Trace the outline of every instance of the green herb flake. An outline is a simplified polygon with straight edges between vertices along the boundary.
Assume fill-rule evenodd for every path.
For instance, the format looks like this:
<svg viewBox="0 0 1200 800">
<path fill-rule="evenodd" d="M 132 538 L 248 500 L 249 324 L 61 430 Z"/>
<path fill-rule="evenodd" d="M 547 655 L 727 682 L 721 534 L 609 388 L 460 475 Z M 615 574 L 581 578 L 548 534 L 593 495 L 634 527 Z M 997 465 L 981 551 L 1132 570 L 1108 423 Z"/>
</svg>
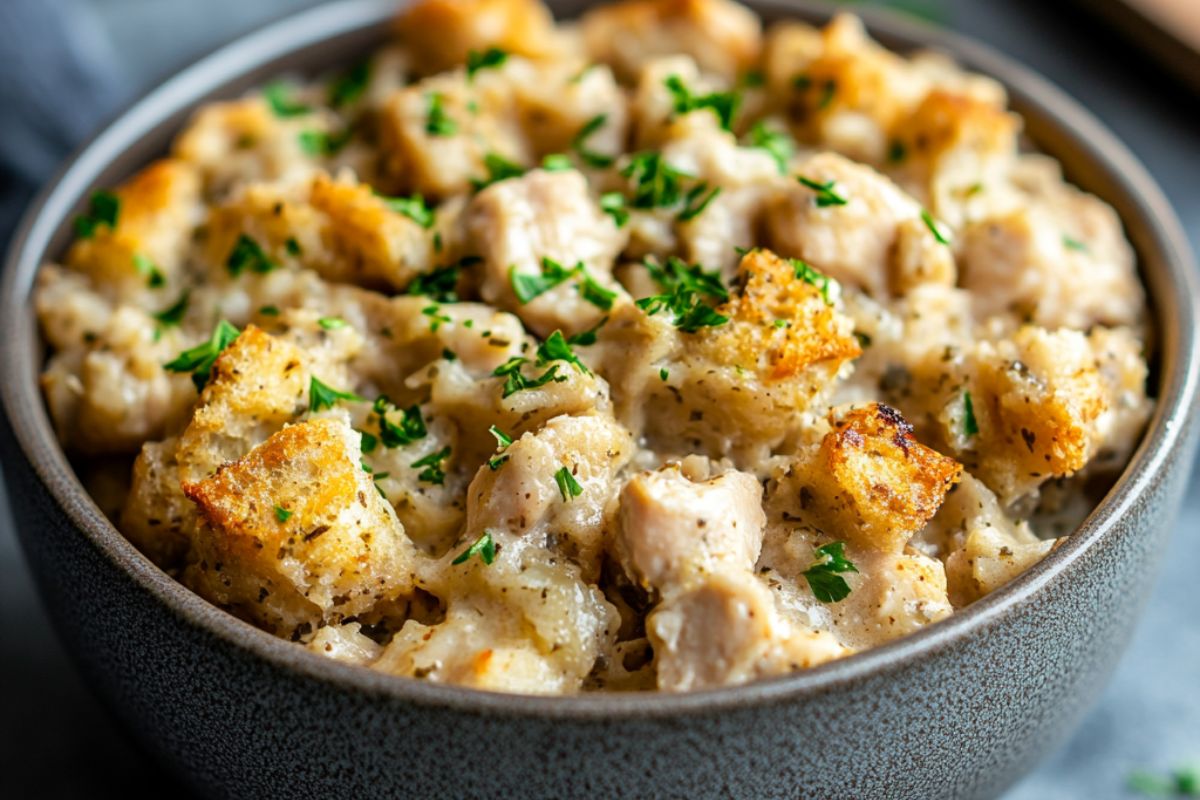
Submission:
<svg viewBox="0 0 1200 800">
<path fill-rule="evenodd" d="M 441 355 L 443 360 L 450 361 L 456 361 L 458 358 L 457 354 L 453 351 L 447 348 L 443 348 Z"/>
<path fill-rule="evenodd" d="M 370 78 L 370 64 L 366 60 L 353 66 L 346 72 L 334 80 L 329 87 L 329 102 L 335 109 L 350 104 L 362 96 L 368 85 Z"/>
<path fill-rule="evenodd" d="M 722 128 L 731 132 L 736 113 L 741 100 L 740 94 L 736 91 L 724 92 L 715 92 L 702 95 L 694 94 L 684 83 L 680 76 L 673 74 L 664 79 L 664 84 L 673 97 L 675 114 L 683 114 L 702 109 L 709 109 L 715 114 Z"/>
<path fill-rule="evenodd" d="M 121 203 L 120 198 L 114 193 L 104 190 L 99 190 L 92 193 L 89 200 L 89 209 L 87 213 L 76 217 L 74 221 L 75 232 L 79 238 L 88 239 L 93 237 L 98 226 L 105 225 L 111 230 L 117 226 Z"/>
<path fill-rule="evenodd" d="M 222 351 L 235 341 L 240 333 L 239 329 L 225 320 L 219 320 L 209 340 L 182 352 L 178 357 L 164 365 L 165 370 L 179 373 L 188 372 L 192 373 L 192 380 L 198 392 L 203 390 L 209 379 L 213 365 Z"/>
<path fill-rule="evenodd" d="M 309 411 L 314 413 L 325 409 L 331 409 L 339 400 L 352 401 L 360 401 L 365 399 L 352 392 L 345 392 L 334 389 L 313 376 L 310 381 Z"/>
<path fill-rule="evenodd" d="M 435 222 L 435 212 L 428 204 L 421 194 L 415 194 L 409 197 L 388 197 L 379 195 L 380 199 L 387 205 L 390 210 L 406 217 L 426 229 L 431 229 Z"/>
<path fill-rule="evenodd" d="M 854 335 L 860 346 L 860 348 L 865 349 L 871 346 L 873 340 L 871 336 L 864 332 L 854 331 Z"/>
<path fill-rule="evenodd" d="M 440 313 L 440 307 L 435 304 L 421 309 L 421 314 L 430 318 L 430 332 L 437 332 L 443 323 L 448 323 L 452 321 L 450 317 Z"/>
<path fill-rule="evenodd" d="M 525 376 L 522 371 L 523 365 L 529 362 L 527 358 L 517 356 L 511 358 L 492 372 L 493 376 L 506 378 L 502 390 L 502 399 L 523 390 L 541 387 L 550 381 L 561 382 L 568 380 L 567 376 L 558 374 L 558 364 L 551 365 L 547 371 L 537 378 L 530 378 Z"/>
<path fill-rule="evenodd" d="M 939 244 L 947 245 L 951 244 L 948 234 L 940 223 L 934 219 L 930 213 L 926 210 L 922 209 L 921 214 L 921 219 Z"/>
<path fill-rule="evenodd" d="M 466 70 L 468 81 L 472 80 L 477 72 L 483 69 L 498 68 L 507 61 L 508 55 L 505 51 L 492 47 L 482 52 L 473 50 L 469 51 L 467 57 Z"/>
<path fill-rule="evenodd" d="M 298 135 L 298 141 L 303 152 L 313 157 L 332 156 L 341 151 L 350 140 L 352 133 L 350 129 L 346 129 L 340 132 L 331 132 L 311 130 L 301 131 Z"/>
<path fill-rule="evenodd" d="M 263 305 L 258 310 L 259 315 L 276 317 L 280 314 L 280 309 L 274 305 Z"/>
<path fill-rule="evenodd" d="M 898 164 L 904 161 L 907 156 L 907 148 L 903 141 L 895 139 L 890 142 L 887 159 L 891 164 Z"/>
<path fill-rule="evenodd" d="M 166 281 L 165 277 L 159 267 L 147 256 L 137 251 L 132 257 L 133 264 L 138 274 L 146 277 L 146 283 L 149 288 L 160 288 L 165 285 Z"/>
<path fill-rule="evenodd" d="M 815 552 L 817 559 L 803 574 L 817 600 L 823 603 L 839 602 L 849 595 L 851 590 L 841 573 L 858 573 L 854 564 L 845 558 L 843 542 L 838 541 L 817 548 Z"/>
<path fill-rule="evenodd" d="M 702 182 L 693 187 L 685 196 L 685 202 L 683 210 L 677 215 L 677 219 L 682 222 L 690 221 L 700 215 L 721 191 L 721 187 L 713 187 L 710 192 L 707 182 Z"/>
<path fill-rule="evenodd" d="M 424 295 L 439 303 L 453 303 L 458 302 L 457 287 L 462 269 L 479 262 L 479 258 L 475 256 L 467 256 L 452 264 L 436 268 L 430 272 L 418 275 L 406 288 L 406 293 L 410 295 Z M 464 327 L 472 327 L 465 323 Z"/>
<path fill-rule="evenodd" d="M 540 367 L 548 364 L 553 361 L 563 361 L 571 364 L 581 373 L 590 375 L 591 371 L 578 357 L 560 330 L 556 330 L 538 347 L 536 365 Z"/>
<path fill-rule="evenodd" d="M 427 95 L 427 116 L 425 128 L 426 133 L 432 136 L 442 137 L 454 135 L 458 130 L 458 126 L 447 114 L 444 107 L 444 95 L 439 92 L 432 92 Z"/>
<path fill-rule="evenodd" d="M 664 293 L 636 300 L 636 305 L 650 315 L 666 310 L 673 318 L 673 324 L 681 331 L 693 333 L 703 327 L 718 326 L 727 323 L 729 318 L 717 312 L 701 298 L 706 297 L 719 301 L 727 300 L 729 296 L 717 273 L 705 271 L 700 265 L 689 265 L 675 257 L 669 257 L 663 266 L 648 258 L 644 264 L 653 279 L 664 289 Z"/>
<path fill-rule="evenodd" d="M 509 267 L 509 281 L 515 295 L 521 304 L 526 304 L 541 295 L 549 291 L 573 277 L 582 267 L 582 261 L 573 268 L 566 268 L 558 262 L 547 257 L 543 257 L 541 264 L 542 271 L 540 275 L 534 275 L 518 272 L 515 264 Z"/>
<path fill-rule="evenodd" d="M 292 517 L 294 512 L 279 505 L 275 505 L 274 510 L 274 517 L 281 523 L 285 523 Z"/>
<path fill-rule="evenodd" d="M 286 118 L 305 115 L 313 111 L 309 105 L 297 101 L 292 97 L 293 87 L 281 81 L 275 81 L 263 88 L 263 96 L 274 115 L 281 118 Z"/>
<path fill-rule="evenodd" d="M 565 465 L 554 474 L 555 481 L 559 489 L 563 502 L 569 502 L 572 498 L 580 496 L 583 492 L 583 488 L 574 477 Z"/>
<path fill-rule="evenodd" d="M 817 288 L 822 298 L 827 305 L 833 306 L 840 289 L 839 285 L 835 279 L 817 270 L 801 259 L 787 259 L 793 268 L 795 277 Z"/>
<path fill-rule="evenodd" d="M 682 195 L 681 180 L 691 178 L 691 176 L 670 166 L 659 152 L 644 152 L 633 155 L 629 163 L 621 171 L 621 175 L 632 180 L 634 184 L 634 192 L 629 204 L 634 208 L 642 209 L 665 208 L 678 204 Z"/>
<path fill-rule="evenodd" d="M 816 193 L 815 204 L 819 207 L 840 206 L 848 204 L 847 198 L 838 193 L 835 189 L 836 182 L 832 180 L 821 183 L 803 176 L 798 176 L 797 180 L 803 185 Z"/>
<path fill-rule="evenodd" d="M 278 265 L 270 259 L 260 245 L 253 239 L 245 234 L 241 234 L 235 243 L 226 260 L 226 266 L 230 274 L 237 277 L 247 270 L 260 274 L 264 274 L 276 269 Z"/>
<path fill-rule="evenodd" d="M 593 151 L 586 146 L 586 140 L 606 124 L 607 115 L 602 113 L 595 116 L 588 120 L 572 140 L 571 147 L 577 154 L 581 161 L 588 166 L 601 169 L 611 166 L 615 159 L 613 156 Z"/>
<path fill-rule="evenodd" d="M 742 87 L 749 88 L 757 88 L 765 85 L 765 76 L 763 72 L 759 70 L 749 70 L 741 76 L 739 83 Z"/>
<path fill-rule="evenodd" d="M 571 170 L 575 167 L 567 155 L 560 153 L 551 153 L 543 157 L 541 164 L 541 169 L 551 172 L 558 172 Z"/>
<path fill-rule="evenodd" d="M 962 396 L 963 412 L 963 436 L 970 437 L 976 436 L 979 432 L 977 419 L 975 415 L 972 397 L 970 391 L 964 391 Z"/>
<path fill-rule="evenodd" d="M 184 290 L 174 304 L 159 312 L 152 314 L 153 318 L 159 323 L 164 326 L 176 326 L 180 324 L 186 313 L 189 304 L 190 294 L 190 290 Z"/>
<path fill-rule="evenodd" d="M 1168 776 L 1162 776 L 1142 770 L 1138 770 L 1130 774 L 1125 783 L 1130 791 L 1144 796 L 1159 797 L 1194 798 L 1200 797 L 1200 768 L 1190 766 L 1172 770 Z"/>
<path fill-rule="evenodd" d="M 1088 248 L 1086 244 L 1081 241 L 1064 234 L 1062 237 L 1063 246 L 1068 249 L 1079 252 L 1087 252 Z"/>
<path fill-rule="evenodd" d="M 348 324 L 343 318 L 327 316 L 318 319 L 318 325 L 325 330 L 337 330 L 348 326 Z"/>
<path fill-rule="evenodd" d="M 514 442 L 511 437 L 496 426 L 493 425 L 488 428 L 490 434 L 494 437 L 497 443 L 498 453 L 487 461 L 487 465 L 491 471 L 496 471 L 511 457 L 503 452 Z"/>
<path fill-rule="evenodd" d="M 368 454 L 373 452 L 378 447 L 379 439 L 373 434 L 361 430 L 359 431 L 361 438 L 361 448 L 362 452 Z"/>
<path fill-rule="evenodd" d="M 629 213 L 625 206 L 626 201 L 623 195 L 619 192 L 608 192 L 601 195 L 599 200 L 599 204 L 602 211 L 611 217 L 618 228 L 622 227 L 629 221 Z"/>
<path fill-rule="evenodd" d="M 491 565 L 495 559 L 496 547 L 491 532 L 487 530 L 472 544 L 452 561 L 452 566 L 464 563 L 473 556 L 478 555 L 485 565 Z"/>
<path fill-rule="evenodd" d="M 293 237 L 289 237 L 285 243 L 286 252 L 293 257 L 298 257 L 302 255 L 302 249 L 298 241 Z"/>
<path fill-rule="evenodd" d="M 818 98 L 817 107 L 818 110 L 823 110 L 829 107 L 833 100 L 836 93 L 837 85 L 835 80 L 829 79 L 823 82 L 820 97 Z"/>
<path fill-rule="evenodd" d="M 488 175 L 484 180 L 476 179 L 472 181 L 473 189 L 479 191 L 497 182 L 523 176 L 526 171 L 523 167 L 496 153 L 490 152 L 484 156 L 484 165 Z"/>
<path fill-rule="evenodd" d="M 766 151 L 775 161 L 780 175 L 786 175 L 789 161 L 794 153 L 794 144 L 792 138 L 784 132 L 772 131 L 762 119 L 754 124 L 749 133 L 751 146 Z"/>
<path fill-rule="evenodd" d="M 572 335 L 567 339 L 567 343 L 573 346 L 588 346 L 596 344 L 598 331 L 609 321 L 609 317 L 605 316 L 592 328 L 582 332 Z"/>
<path fill-rule="evenodd" d="M 414 462 L 410 466 L 414 468 L 424 468 L 418 475 L 418 480 L 438 485 L 444 485 L 446 474 L 442 465 L 452 452 L 451 448 L 447 446 Z"/>
<path fill-rule="evenodd" d="M 379 439 L 386 448 L 391 449 L 408 445 L 426 436 L 427 431 L 419 405 L 415 405 L 403 410 L 392 404 L 386 395 L 381 395 L 373 402 L 372 411 L 379 421 L 380 431 Z M 400 413 L 400 422 L 396 423 L 389 419 L 397 413 Z"/>
<path fill-rule="evenodd" d="M 667 368 L 661 368 L 659 372 L 659 376 L 662 381 L 665 382 L 669 379 L 669 372 Z"/>
</svg>

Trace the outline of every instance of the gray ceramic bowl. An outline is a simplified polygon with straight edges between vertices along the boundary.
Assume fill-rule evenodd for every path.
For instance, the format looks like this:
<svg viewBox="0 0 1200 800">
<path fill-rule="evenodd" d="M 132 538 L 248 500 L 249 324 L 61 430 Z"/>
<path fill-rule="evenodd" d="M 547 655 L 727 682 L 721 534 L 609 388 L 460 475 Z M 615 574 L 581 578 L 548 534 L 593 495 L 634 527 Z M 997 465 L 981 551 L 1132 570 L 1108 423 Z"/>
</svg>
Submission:
<svg viewBox="0 0 1200 800">
<path fill-rule="evenodd" d="M 868 17 L 874 35 L 900 51 L 931 43 L 1005 82 L 1034 142 L 1063 161 L 1071 178 L 1116 206 L 1139 253 L 1158 328 L 1157 412 L 1126 473 L 1076 534 L 1026 575 L 955 616 L 901 641 L 790 677 L 681 696 L 516 697 L 405 680 L 335 663 L 268 635 L 207 604 L 150 564 L 110 525 L 84 491 L 55 440 L 36 382 L 43 354 L 28 296 L 40 262 L 61 252 L 70 236 L 69 222 L 92 186 L 112 184 L 160 152 L 195 105 L 236 95 L 281 70 L 317 71 L 350 60 L 384 39 L 394 3 L 356 0 L 319 7 L 235 42 L 169 80 L 117 118 L 73 158 L 31 209 L 13 245 L 2 281 L 0 390 L 10 426 L 2 433 L 5 470 L 22 544 L 58 631 L 89 683 L 146 749 L 204 794 L 249 797 L 710 797 L 982 797 L 996 794 L 1059 743 L 1096 696 L 1130 634 L 1178 507 L 1195 444 L 1198 374 L 1197 281 L 1177 220 L 1140 164 L 1082 108 L 1047 83 L 979 45 L 899 21 Z M 789 15 L 820 21 L 827 12 L 811 5 L 751 2 L 768 19 Z"/>
</svg>

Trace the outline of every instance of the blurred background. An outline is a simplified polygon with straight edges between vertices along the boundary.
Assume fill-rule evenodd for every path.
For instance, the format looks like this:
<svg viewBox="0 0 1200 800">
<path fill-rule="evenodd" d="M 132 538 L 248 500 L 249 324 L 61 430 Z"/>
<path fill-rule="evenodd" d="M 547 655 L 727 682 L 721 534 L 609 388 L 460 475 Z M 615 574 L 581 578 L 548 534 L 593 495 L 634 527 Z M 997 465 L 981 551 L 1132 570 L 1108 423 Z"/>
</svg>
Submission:
<svg viewBox="0 0 1200 800">
<path fill-rule="evenodd" d="M 219 44 L 266 21 L 316 4 L 317 0 L 0 0 L 0 245 L 5 245 L 25 206 L 63 158 L 98 125 L 159 80 Z M 1194 250 L 1200 248 L 1200 55 L 1200 0 L 1139 0 L 1149 11 L 1138 15 L 1116 0 L 895 0 L 875 3 L 978 38 L 1035 69 L 1078 99 L 1124 140 L 1158 180 L 1186 226 Z M 1148 611 L 1112 683 L 1070 742 L 1007 795 L 1005 800 L 1047 800 L 1171 795 L 1173 790 L 1149 778 L 1200 764 L 1200 606 L 1193 577 L 1200 562 L 1200 474 L 1193 472 L 1187 505 L 1179 520 L 1160 581 L 1148 587 Z M 178 796 L 182 793 L 118 731 L 81 682 L 49 628 L 17 549 L 6 499 L 0 491 L 0 798 L 89 798 L 148 793 Z"/>
</svg>

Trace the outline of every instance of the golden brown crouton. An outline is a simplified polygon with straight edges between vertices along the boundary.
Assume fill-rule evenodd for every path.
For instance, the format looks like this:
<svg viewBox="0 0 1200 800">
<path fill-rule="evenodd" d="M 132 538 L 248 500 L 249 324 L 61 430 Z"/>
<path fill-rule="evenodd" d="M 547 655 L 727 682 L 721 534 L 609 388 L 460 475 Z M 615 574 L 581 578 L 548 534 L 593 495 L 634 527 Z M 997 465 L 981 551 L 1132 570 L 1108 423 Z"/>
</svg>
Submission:
<svg viewBox="0 0 1200 800">
<path fill-rule="evenodd" d="M 174 437 L 158 442 L 146 442 L 134 463 L 130 490 L 120 515 L 120 529 L 133 544 L 156 564 L 165 569 L 180 566 L 189 549 L 196 522 L 196 509 L 182 492 L 176 455 L 178 440 Z"/>
<path fill-rule="evenodd" d="M 196 482 L 183 481 L 183 492 L 197 504 L 203 523 L 195 538 L 196 563 L 188 569 L 187 578 L 197 592 L 281 634 L 302 635 L 322 622 L 333 623 L 368 612 L 380 601 L 394 600 L 411 590 L 413 549 L 390 506 L 377 495 L 370 476 L 361 467 L 360 436 L 345 423 L 334 419 L 315 419 L 284 428 L 237 461 L 222 466 L 214 475 Z"/>
<path fill-rule="evenodd" d="M 761 25 L 753 12 L 730 0 L 624 0 L 617 3 L 602 5 L 586 13 L 581 23 L 585 43 L 592 58 L 610 65 L 621 80 L 631 83 L 646 61 L 659 56 L 683 53 L 694 58 L 703 70 L 719 75 L 731 82 L 757 62 L 761 48 Z"/>
<path fill-rule="evenodd" d="M 190 164 L 174 159 L 162 159 L 151 164 L 114 191 L 118 204 L 115 228 L 105 224 L 96 225 L 90 237 L 77 239 L 67 255 L 67 265 L 88 274 L 97 286 L 121 295 L 135 293 L 144 287 L 156 288 L 174 283 L 183 261 L 185 250 L 191 240 L 192 227 L 199 212 L 200 180 L 197 171 Z"/>
<path fill-rule="evenodd" d="M 822 527 L 865 548 L 887 552 L 899 552 L 910 536 L 931 518 L 962 471 L 962 465 L 919 443 L 911 434 L 912 428 L 893 408 L 875 403 L 851 410 L 835 421 L 835 429 L 824 437 L 814 469 L 808 474 L 811 499 L 806 502 L 802 488 L 801 507 L 807 506 Z"/>
<path fill-rule="evenodd" d="M 465 63 L 470 52 L 481 53 L 494 46 L 508 53 L 530 57 L 543 57 L 559 52 L 562 47 L 549 10 L 539 0 L 419 0 L 406 7 L 398 19 L 396 27 L 400 38 L 413 55 L 412 62 L 424 75 L 439 72 Z"/>
<path fill-rule="evenodd" d="M 309 380 L 308 356 L 304 351 L 251 325 L 246 328 L 215 362 L 209 381 L 201 396 L 192 420 L 180 438 L 178 456 L 182 478 L 185 483 L 194 483 L 203 479 L 224 463 L 240 457 L 302 411 Z"/>
</svg>

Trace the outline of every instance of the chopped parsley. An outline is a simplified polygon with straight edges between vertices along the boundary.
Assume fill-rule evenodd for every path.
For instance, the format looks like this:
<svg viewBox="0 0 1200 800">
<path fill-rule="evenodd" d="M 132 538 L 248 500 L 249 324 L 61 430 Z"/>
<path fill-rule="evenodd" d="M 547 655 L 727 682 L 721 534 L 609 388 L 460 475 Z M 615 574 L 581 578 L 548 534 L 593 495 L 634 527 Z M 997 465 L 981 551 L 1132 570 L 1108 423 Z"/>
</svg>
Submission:
<svg viewBox="0 0 1200 800">
<path fill-rule="evenodd" d="M 584 374 L 591 374 L 590 370 L 578 357 L 560 330 L 556 330 L 538 347 L 536 365 L 540 367 L 554 361 L 563 361 L 571 364 L 579 371 Z"/>
<path fill-rule="evenodd" d="M 629 204 L 634 208 L 647 209 L 670 207 L 678 203 L 682 195 L 680 181 L 691 176 L 670 166 L 659 152 L 644 152 L 633 155 L 628 165 L 621 170 L 621 175 L 632 180 L 635 184 L 633 197 Z"/>
<path fill-rule="evenodd" d="M 823 82 L 822 87 L 821 94 L 816 105 L 818 110 L 823 110 L 830 105 L 835 95 L 837 86 L 836 81 L 832 79 L 828 79 Z"/>
<path fill-rule="evenodd" d="M 558 374 L 558 364 L 551 365 L 549 369 L 537 378 L 526 377 L 522 372 L 522 366 L 528 362 L 527 358 L 516 356 L 510 359 L 495 369 L 492 374 L 496 377 L 502 377 L 506 378 L 502 391 L 502 398 L 506 398 L 520 391 L 540 387 L 551 381 L 562 382 L 567 380 L 567 376 Z"/>
<path fill-rule="evenodd" d="M 162 311 L 152 314 L 153 318 L 159 323 L 164 326 L 174 326 L 179 325 L 186 313 L 189 304 L 190 290 L 184 290 L 176 302 Z"/>
<path fill-rule="evenodd" d="M 554 478 L 564 502 L 569 502 L 572 498 L 577 497 L 582 494 L 583 488 L 573 476 L 565 465 L 554 474 Z"/>
<path fill-rule="evenodd" d="M 345 392 L 334 389 L 313 376 L 310 381 L 309 411 L 314 412 L 331 408 L 340 400 L 353 401 L 360 401 L 365 399 L 352 392 Z"/>
<path fill-rule="evenodd" d="M 497 442 L 498 454 L 489 459 L 486 463 L 490 470 L 496 471 L 511 457 L 503 452 L 514 442 L 511 437 L 493 424 L 488 430 Z"/>
<path fill-rule="evenodd" d="M 677 216 L 678 220 L 684 222 L 689 221 L 700 215 L 714 198 L 721 192 L 721 187 L 715 187 L 705 195 L 709 188 L 707 182 L 702 182 L 693 187 L 685 196 L 684 208 Z"/>
<path fill-rule="evenodd" d="M 361 449 L 363 453 L 370 453 L 374 451 L 378 445 L 379 439 L 373 434 L 360 430 L 361 444 Z"/>
<path fill-rule="evenodd" d="M 625 197 L 619 192 L 607 192 L 600 196 L 599 203 L 601 210 L 605 213 L 611 216 L 614 222 L 618 228 L 622 227 L 628 222 L 629 214 L 625 207 Z"/>
<path fill-rule="evenodd" d="M 567 343 L 574 346 L 588 346 L 596 344 L 598 331 L 609 321 L 609 317 L 605 316 L 592 328 L 571 336 L 567 338 Z"/>
<path fill-rule="evenodd" d="M 928 211 L 923 209 L 921 212 L 921 219 L 932 234 L 938 243 L 945 245 L 950 245 L 950 240 L 948 235 L 940 224 L 932 216 Z"/>
<path fill-rule="evenodd" d="M 803 574 L 815 597 L 822 603 L 831 603 L 841 601 L 850 594 L 851 590 L 845 579 L 841 577 L 839 573 L 859 572 L 854 564 L 845 558 L 843 542 L 838 541 L 817 548 L 815 552 L 817 559 Z"/>
<path fill-rule="evenodd" d="M 279 505 L 275 505 L 274 510 L 274 515 L 280 523 L 285 523 L 292 517 L 294 512 Z"/>
<path fill-rule="evenodd" d="M 435 304 L 421 309 L 421 314 L 430 318 L 430 331 L 434 333 L 438 331 L 442 323 L 452 322 L 451 318 L 441 313 L 440 307 Z"/>
<path fill-rule="evenodd" d="M 671 94 L 674 102 L 674 112 L 679 115 L 702 109 L 709 109 L 715 114 L 722 128 L 728 131 L 732 130 L 733 123 L 740 101 L 740 95 L 737 91 L 723 92 L 715 92 L 702 95 L 694 94 L 677 74 L 673 74 L 664 79 L 664 84 Z"/>
<path fill-rule="evenodd" d="M 525 304 L 577 275 L 582 279 L 578 288 L 584 300 L 604 310 L 610 310 L 617 293 L 605 287 L 593 278 L 581 261 L 571 268 L 567 268 L 558 262 L 547 257 L 542 257 L 542 271 L 540 275 L 532 275 L 518 272 L 515 264 L 509 267 L 509 279 L 514 293 L 520 303 Z"/>
<path fill-rule="evenodd" d="M 312 109 L 309 105 L 296 101 L 292 96 L 292 87 L 281 81 L 275 81 L 263 88 L 263 96 L 274 115 L 281 118 L 285 118 L 304 115 L 310 113 Z"/>
<path fill-rule="evenodd" d="M 346 72 L 331 83 L 329 89 L 329 102 L 335 108 L 350 104 L 360 97 L 366 90 L 370 77 L 370 64 L 366 60 L 353 66 Z"/>
<path fill-rule="evenodd" d="M 834 189 L 836 182 L 832 179 L 823 183 L 815 181 L 804 176 L 798 176 L 797 180 L 803 185 L 816 193 L 815 202 L 818 207 L 839 206 L 847 204 L 848 200 Z"/>
<path fill-rule="evenodd" d="M 441 355 L 444 360 L 450 361 L 454 361 L 458 359 L 457 354 L 453 351 L 447 348 L 443 348 Z"/>
<path fill-rule="evenodd" d="M 335 155 L 348 143 L 352 135 L 350 128 L 339 132 L 333 133 L 325 131 L 308 130 L 298 133 L 298 140 L 302 151 L 309 155 L 317 157 Z"/>
<path fill-rule="evenodd" d="M 427 116 L 425 130 L 428 135 L 441 137 L 454 135 L 458 130 L 458 126 L 446 113 L 444 106 L 444 95 L 439 92 L 432 92 L 427 95 Z"/>
<path fill-rule="evenodd" d="M 479 261 L 479 257 L 467 256 L 452 264 L 436 268 L 430 272 L 418 275 L 407 287 L 406 293 L 410 295 L 422 295 L 430 297 L 434 301 L 444 303 L 453 303 L 458 301 L 457 286 L 462 268 L 473 264 Z"/>
<path fill-rule="evenodd" d="M 494 152 L 488 152 L 484 158 L 484 166 L 488 173 L 487 179 L 476 179 L 471 182 L 477 192 L 497 182 L 523 176 L 526 170 L 521 166 Z"/>
<path fill-rule="evenodd" d="M 274 261 L 270 259 L 262 248 L 254 239 L 243 233 L 237 239 L 226 260 L 226 266 L 231 275 L 238 276 L 248 269 L 255 273 L 264 274 L 273 270 L 278 266 Z"/>
<path fill-rule="evenodd" d="M 276 305 L 265 305 L 258 308 L 258 313 L 265 316 L 277 316 L 281 313 L 279 309 Z"/>
<path fill-rule="evenodd" d="M 795 277 L 817 288 L 822 298 L 827 305 L 833 305 L 840 287 L 836 280 L 820 272 L 802 260 L 793 258 L 788 260 L 794 270 Z"/>
<path fill-rule="evenodd" d="M 661 368 L 659 372 L 659 376 L 662 381 L 665 382 L 669 379 L 669 372 L 667 368 Z"/>
<path fill-rule="evenodd" d="M 703 327 L 720 326 L 729 320 L 701 299 L 704 295 L 715 300 L 727 300 L 729 295 L 716 272 L 707 272 L 699 264 L 690 266 L 677 257 L 670 257 L 664 265 L 660 265 L 648 258 L 644 263 L 652 278 L 664 289 L 664 293 L 636 300 L 636 305 L 651 316 L 664 310 L 671 314 L 675 326 L 684 332 L 693 333 Z"/>
<path fill-rule="evenodd" d="M 788 162 L 795 151 L 792 138 L 785 133 L 770 130 L 762 119 L 754 124 L 749 133 L 751 146 L 765 151 L 775 160 L 779 172 L 782 176 L 787 173 Z"/>
<path fill-rule="evenodd" d="M 289 237 L 285 243 L 285 248 L 288 254 L 294 257 L 299 257 L 302 253 L 302 249 L 298 241 L 293 237 Z"/>
<path fill-rule="evenodd" d="M 132 256 L 133 264 L 138 274 L 145 276 L 148 288 L 160 288 L 165 285 L 166 281 L 165 277 L 162 272 L 152 259 L 142 253 L 138 252 Z"/>
<path fill-rule="evenodd" d="M 426 229 L 431 228 L 435 221 L 435 212 L 427 203 L 421 194 L 415 194 L 409 197 L 390 197 L 380 196 L 381 200 L 387 205 L 389 209 L 406 217 Z"/>
<path fill-rule="evenodd" d="M 962 396 L 963 410 L 963 436 L 970 437 L 976 436 L 979 432 L 977 419 L 975 415 L 971 393 L 968 391 L 964 391 Z"/>
<path fill-rule="evenodd" d="M 464 563 L 473 556 L 478 555 L 485 565 L 491 565 L 495 557 L 496 547 L 490 531 L 485 530 L 483 534 L 472 544 L 452 561 L 452 566 Z"/>
<path fill-rule="evenodd" d="M 479 70 L 500 67 L 506 62 L 508 55 L 505 51 L 495 47 L 491 47 L 482 52 L 472 50 L 467 53 L 466 71 L 469 82 Z"/>
<path fill-rule="evenodd" d="M 895 139 L 890 142 L 887 158 L 890 163 L 897 164 L 903 162 L 907 156 L 907 148 L 903 141 Z"/>
<path fill-rule="evenodd" d="M 594 133 L 604 126 L 607 120 L 607 115 L 602 113 L 595 116 L 588 120 L 572 140 L 571 147 L 577 154 L 583 163 L 594 168 L 605 168 L 611 166 L 615 159 L 611 156 L 590 150 L 586 145 L 586 140 L 591 137 Z"/>
<path fill-rule="evenodd" d="M 403 410 L 392 404 L 386 395 L 382 395 L 373 402 L 372 410 L 379 420 L 380 430 L 379 440 L 389 449 L 408 445 L 426 436 L 427 430 L 419 406 L 415 405 Z M 388 416 L 394 412 L 401 414 L 399 424 L 392 422 Z"/>
<path fill-rule="evenodd" d="M 551 172 L 557 172 L 570 170 L 574 168 L 573 164 L 567 155 L 560 153 L 551 153 L 543 157 L 541 164 L 541 169 Z"/>
<path fill-rule="evenodd" d="M 1075 251 L 1082 252 L 1087 252 L 1087 245 L 1083 242 L 1064 234 L 1062 237 L 1062 242 L 1065 248 Z"/>
<path fill-rule="evenodd" d="M 447 446 L 412 463 L 411 468 L 424 468 L 418 475 L 418 480 L 438 485 L 443 485 L 446 477 L 442 464 L 451 454 L 451 448 Z"/>
<path fill-rule="evenodd" d="M 220 320 L 215 327 L 210 339 L 205 342 L 184 351 L 175 359 L 165 364 L 164 368 L 172 372 L 191 372 L 193 382 L 198 392 L 203 390 L 209 379 L 213 365 L 222 351 L 235 341 L 241 331 L 225 320 Z"/>
<path fill-rule="evenodd" d="M 103 190 L 92 192 L 89 202 L 89 209 L 87 213 L 76 217 L 74 222 L 75 232 L 79 238 L 88 239 L 93 237 L 98 226 L 104 225 L 111 229 L 115 229 L 119 215 L 121 203 L 120 198 L 114 193 Z"/>
<path fill-rule="evenodd" d="M 339 317 L 326 316 L 318 319 L 318 325 L 325 330 L 334 330 L 347 327 L 348 323 L 343 319 Z"/>
<path fill-rule="evenodd" d="M 749 88 L 755 88 L 765 86 L 765 77 L 762 71 L 758 70 L 749 70 L 741 76 L 739 83 L 742 87 Z"/>
</svg>

